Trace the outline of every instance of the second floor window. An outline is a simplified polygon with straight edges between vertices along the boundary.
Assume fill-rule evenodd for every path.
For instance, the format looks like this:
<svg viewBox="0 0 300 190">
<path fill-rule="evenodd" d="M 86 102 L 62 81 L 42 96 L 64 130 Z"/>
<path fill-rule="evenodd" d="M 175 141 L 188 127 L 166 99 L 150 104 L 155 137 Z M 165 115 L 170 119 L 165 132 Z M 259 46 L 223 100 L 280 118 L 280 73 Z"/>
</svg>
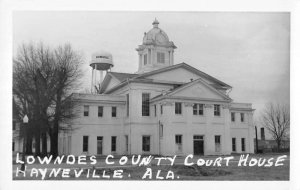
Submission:
<svg viewBox="0 0 300 190">
<path fill-rule="evenodd" d="M 214 107 L 214 116 L 220 116 L 220 105 L 215 104 Z"/>
<path fill-rule="evenodd" d="M 142 96 L 142 116 L 150 116 L 150 94 L 148 93 L 143 93 Z"/>
<path fill-rule="evenodd" d="M 244 122 L 244 113 L 242 113 L 240 114 L 241 118 L 241 122 Z"/>
<path fill-rule="evenodd" d="M 182 114 L 182 103 L 179 102 L 175 102 L 175 114 Z"/>
<path fill-rule="evenodd" d="M 235 113 L 233 111 L 231 114 L 231 121 L 234 122 L 235 120 Z"/>
<path fill-rule="evenodd" d="M 115 107 L 112 107 L 112 117 L 116 117 L 117 115 L 117 107 L 113 106 Z"/>
<path fill-rule="evenodd" d="M 84 116 L 89 116 L 89 106 L 85 105 L 84 108 Z"/>
<path fill-rule="evenodd" d="M 204 113 L 204 105 L 202 104 L 194 104 L 193 107 L 193 115 L 203 115 Z"/>
<path fill-rule="evenodd" d="M 157 55 L 157 62 L 160 63 L 165 63 L 165 54 L 161 52 L 158 52 Z"/>
<path fill-rule="evenodd" d="M 160 105 L 160 110 L 162 116 L 163 113 L 163 105 Z"/>
<path fill-rule="evenodd" d="M 98 117 L 103 117 L 103 106 L 98 106 Z"/>
</svg>

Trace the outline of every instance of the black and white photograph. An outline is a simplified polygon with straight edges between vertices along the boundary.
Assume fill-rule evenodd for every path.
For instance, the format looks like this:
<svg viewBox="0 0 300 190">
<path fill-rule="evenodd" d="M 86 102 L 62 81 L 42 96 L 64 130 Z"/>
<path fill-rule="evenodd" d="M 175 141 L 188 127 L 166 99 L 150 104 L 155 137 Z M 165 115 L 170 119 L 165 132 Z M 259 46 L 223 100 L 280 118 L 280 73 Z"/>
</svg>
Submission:
<svg viewBox="0 0 300 190">
<path fill-rule="evenodd" d="M 36 189 L 30 184 L 51 184 L 62 183 L 65 188 L 70 188 L 68 181 L 75 181 L 81 184 L 74 189 L 93 186 L 92 181 L 105 189 L 117 182 L 120 188 L 133 189 L 136 183 L 142 183 L 138 188 L 151 188 L 148 183 L 152 182 L 164 184 L 163 188 L 168 188 L 167 183 L 174 183 L 172 188 L 179 189 L 175 184 L 181 183 L 181 190 L 185 183 L 194 182 L 200 187 L 207 189 L 212 181 L 245 184 L 249 182 L 264 182 L 281 183 L 277 188 L 296 189 L 300 186 L 288 184 L 294 179 L 292 163 L 294 152 L 297 152 L 297 146 L 291 146 L 294 139 L 293 131 L 295 126 L 291 119 L 291 99 L 294 86 L 291 85 L 291 51 L 294 17 L 290 11 L 203 11 L 185 10 L 179 11 L 167 10 L 72 10 L 17 10 L 10 11 L 11 31 L 9 72 L 1 69 L 4 77 L 10 80 L 7 104 L 11 106 L 10 112 L 4 110 L 6 124 L 1 125 L 6 128 L 5 142 L 7 147 L 5 163 L 12 170 L 6 173 L 5 179 L 9 179 L 11 189 L 15 184 L 22 188 Z M 5 184 L 1 182 L 0 189 L 9 189 Z M 122 187 L 122 183 L 128 183 L 132 185 Z"/>
</svg>

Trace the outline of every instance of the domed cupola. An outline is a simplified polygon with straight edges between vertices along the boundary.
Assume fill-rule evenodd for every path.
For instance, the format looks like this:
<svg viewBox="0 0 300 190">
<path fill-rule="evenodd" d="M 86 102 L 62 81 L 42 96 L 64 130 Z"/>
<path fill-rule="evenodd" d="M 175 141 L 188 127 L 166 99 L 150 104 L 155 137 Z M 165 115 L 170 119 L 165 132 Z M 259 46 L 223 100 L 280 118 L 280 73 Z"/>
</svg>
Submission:
<svg viewBox="0 0 300 190">
<path fill-rule="evenodd" d="M 139 57 L 139 69 L 137 73 L 142 73 L 147 72 L 164 67 L 168 66 L 173 65 L 173 53 L 175 48 L 176 50 L 176 47 L 172 41 L 169 41 L 169 39 L 167 35 L 163 30 L 158 27 L 159 23 L 157 19 L 155 19 L 152 24 L 153 28 L 146 33 L 147 32 L 144 33 L 143 42 L 136 50 L 138 51 Z"/>
</svg>

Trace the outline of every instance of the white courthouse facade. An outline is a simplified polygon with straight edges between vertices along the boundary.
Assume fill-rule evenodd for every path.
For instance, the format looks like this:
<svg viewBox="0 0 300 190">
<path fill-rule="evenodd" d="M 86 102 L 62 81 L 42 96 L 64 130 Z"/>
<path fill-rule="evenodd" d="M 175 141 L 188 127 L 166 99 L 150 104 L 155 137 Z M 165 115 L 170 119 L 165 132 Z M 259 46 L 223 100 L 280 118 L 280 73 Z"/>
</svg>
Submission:
<svg viewBox="0 0 300 190">
<path fill-rule="evenodd" d="M 176 48 L 173 42 L 169 40 L 167 34 L 158 27 L 159 22 L 155 19 L 152 29 L 144 35 L 142 44 L 136 48 L 139 58 L 139 68 L 135 74 L 111 72 L 107 72 L 101 84 L 100 94 L 83 94 L 75 93 L 71 95 L 78 104 L 79 117 L 75 118 L 69 126 L 71 130 L 60 133 L 60 154 L 89 155 L 103 155 L 114 154 L 118 155 L 141 154 L 164 155 L 185 155 L 189 154 L 202 155 L 227 155 L 233 153 L 254 153 L 254 148 L 253 144 L 254 134 L 252 105 L 245 103 L 235 103 L 229 96 L 232 87 L 217 79 L 185 63 L 174 64 L 174 52 Z"/>
</svg>

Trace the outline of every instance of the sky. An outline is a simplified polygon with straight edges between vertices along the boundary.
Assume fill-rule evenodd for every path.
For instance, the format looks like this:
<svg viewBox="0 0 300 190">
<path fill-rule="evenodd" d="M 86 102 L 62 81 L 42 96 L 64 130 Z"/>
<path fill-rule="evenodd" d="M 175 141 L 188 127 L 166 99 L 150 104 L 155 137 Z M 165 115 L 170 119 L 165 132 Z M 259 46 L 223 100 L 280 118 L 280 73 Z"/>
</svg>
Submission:
<svg viewBox="0 0 300 190">
<path fill-rule="evenodd" d="M 107 51 L 113 55 L 114 65 L 112 71 L 134 73 L 138 70 L 138 55 L 135 49 L 142 44 L 143 34 L 152 28 L 152 23 L 155 18 L 160 22 L 159 27 L 166 32 L 169 38 L 177 47 L 174 54 L 174 64 L 184 62 L 234 87 L 229 95 L 235 102 L 252 103 L 256 118 L 268 102 L 276 102 L 289 104 L 290 100 L 290 17 L 289 13 L 263 12 L 157 12 L 85 11 L 14 11 L 13 16 L 13 47 L 14 55 L 21 43 L 35 43 L 42 42 L 53 47 L 69 42 L 73 47 L 84 55 L 85 64 L 83 68 L 85 74 L 83 79 L 83 88 L 90 89 L 91 71 L 89 64 L 91 54 L 98 51 Z"/>
</svg>

